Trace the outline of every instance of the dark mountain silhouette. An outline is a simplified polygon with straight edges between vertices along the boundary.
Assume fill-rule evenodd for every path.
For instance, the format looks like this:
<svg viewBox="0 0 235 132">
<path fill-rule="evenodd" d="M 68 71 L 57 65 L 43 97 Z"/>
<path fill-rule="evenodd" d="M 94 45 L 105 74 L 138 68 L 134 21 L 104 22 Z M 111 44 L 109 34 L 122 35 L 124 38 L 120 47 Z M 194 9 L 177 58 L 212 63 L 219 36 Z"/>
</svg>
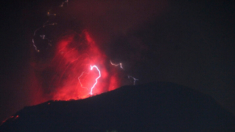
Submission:
<svg viewBox="0 0 235 132">
<path fill-rule="evenodd" d="M 82 100 L 70 101 L 51 101 L 34 106 L 26 107 L 17 113 L 0 126 L 0 132 L 56 132 L 60 131 L 65 132 L 131 132 L 137 131 L 141 132 L 158 131 L 187 131 L 194 132 L 212 131 L 214 132 L 219 131 L 223 132 L 235 130 L 235 117 L 223 108 L 213 99 L 207 95 L 203 94 L 192 89 L 171 83 L 157 82 L 159 83 L 151 83 L 143 85 L 129 86 L 124 86 L 113 91 Z"/>
</svg>

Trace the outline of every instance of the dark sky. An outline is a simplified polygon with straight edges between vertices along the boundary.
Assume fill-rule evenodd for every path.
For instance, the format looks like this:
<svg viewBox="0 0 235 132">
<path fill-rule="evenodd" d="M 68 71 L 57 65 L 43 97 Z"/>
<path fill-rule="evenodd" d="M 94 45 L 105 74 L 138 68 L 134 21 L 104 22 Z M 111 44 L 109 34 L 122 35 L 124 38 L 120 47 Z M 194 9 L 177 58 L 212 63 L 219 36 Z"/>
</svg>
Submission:
<svg viewBox="0 0 235 132">
<path fill-rule="evenodd" d="M 187 86 L 210 95 L 224 107 L 235 114 L 235 68 L 235 29 L 234 25 L 235 7 L 234 3 L 230 2 L 193 1 L 189 2 L 184 0 L 176 2 L 165 0 L 152 1 L 146 2 L 142 0 L 135 1 L 131 0 L 123 2 L 117 1 L 100 1 L 92 0 L 84 1 L 70 1 L 67 10 L 61 13 L 61 21 L 69 19 L 77 18 L 73 23 L 79 23 L 78 25 L 89 30 L 100 47 L 109 57 L 117 62 L 122 62 L 128 74 L 132 75 L 139 79 L 138 83 L 145 83 L 153 81 L 165 81 L 172 82 Z M 30 66 L 30 61 L 32 53 L 32 47 L 31 40 L 34 30 L 45 21 L 43 14 L 55 5 L 61 1 L 51 1 L 24 1 L 26 2 L 16 1 L 13 3 L 2 3 L 2 9 L 1 34 L 2 38 L 1 49 L 1 77 L 0 100 L 0 121 L 8 117 L 25 106 L 32 104 L 37 88 L 32 88 L 34 83 L 29 83 L 33 80 L 31 76 L 33 70 Z"/>
</svg>

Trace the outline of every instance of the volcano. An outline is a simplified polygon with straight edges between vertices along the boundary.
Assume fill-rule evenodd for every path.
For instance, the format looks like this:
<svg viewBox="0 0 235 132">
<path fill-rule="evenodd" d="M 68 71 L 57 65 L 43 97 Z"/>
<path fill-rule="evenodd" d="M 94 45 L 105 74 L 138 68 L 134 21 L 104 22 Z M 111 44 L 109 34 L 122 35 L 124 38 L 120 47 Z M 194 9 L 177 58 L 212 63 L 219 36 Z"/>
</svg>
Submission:
<svg viewBox="0 0 235 132">
<path fill-rule="evenodd" d="M 0 132 L 55 132 L 59 131 L 68 132 L 125 132 L 137 131 L 141 132 L 152 131 L 202 131 L 212 131 L 214 132 L 219 131 L 223 132 L 230 131 L 235 131 L 235 117 L 218 104 L 214 99 L 207 95 L 183 86 L 172 83 L 162 82 L 157 82 L 155 83 L 151 83 L 132 86 L 123 86 L 112 91 L 88 98 L 80 100 L 60 101 L 49 101 L 38 105 L 26 107 L 19 111 L 14 115 L 3 123 L 0 127 Z"/>
</svg>

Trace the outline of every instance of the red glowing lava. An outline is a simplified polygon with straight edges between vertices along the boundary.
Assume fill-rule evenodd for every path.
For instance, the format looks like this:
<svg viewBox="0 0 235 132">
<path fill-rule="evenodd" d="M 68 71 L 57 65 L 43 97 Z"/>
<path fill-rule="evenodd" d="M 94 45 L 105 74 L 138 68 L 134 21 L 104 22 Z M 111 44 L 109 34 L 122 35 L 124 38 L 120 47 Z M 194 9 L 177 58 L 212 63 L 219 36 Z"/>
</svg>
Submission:
<svg viewBox="0 0 235 132">
<path fill-rule="evenodd" d="M 100 50 L 95 42 L 86 30 L 79 34 L 72 34 L 65 36 L 59 40 L 55 49 L 52 59 L 48 65 L 43 71 L 42 78 L 42 87 L 44 96 L 47 95 L 48 99 L 57 100 L 62 100 L 81 99 L 85 98 L 108 91 L 116 89 L 119 85 L 119 82 L 115 68 L 110 65 L 108 57 Z"/>
</svg>

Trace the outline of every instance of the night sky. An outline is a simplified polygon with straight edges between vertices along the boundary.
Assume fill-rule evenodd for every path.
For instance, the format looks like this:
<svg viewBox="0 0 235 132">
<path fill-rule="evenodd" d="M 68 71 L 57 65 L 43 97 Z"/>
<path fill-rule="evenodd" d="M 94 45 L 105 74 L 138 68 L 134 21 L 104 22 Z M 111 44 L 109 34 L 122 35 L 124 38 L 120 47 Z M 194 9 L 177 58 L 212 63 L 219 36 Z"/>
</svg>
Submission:
<svg viewBox="0 0 235 132">
<path fill-rule="evenodd" d="M 67 27 L 73 30 L 77 30 L 87 29 L 101 50 L 112 60 L 117 63 L 122 62 L 126 74 L 131 75 L 139 79 L 136 84 L 158 81 L 164 81 L 171 82 L 186 86 L 210 95 L 221 105 L 234 114 L 235 114 L 235 58 L 235 28 L 234 24 L 235 8 L 235 4 L 231 2 L 194 1 L 190 2 L 182 0 L 177 2 L 165 0 L 151 1 L 147 2 L 143 0 L 130 0 L 123 2 L 118 1 L 74 0 L 70 0 L 64 11 L 58 11 L 59 17 L 58 21 L 64 24 L 59 32 L 63 32 Z M 3 120 L 16 112 L 26 106 L 39 103 L 38 98 L 41 98 L 37 94 L 40 90 L 35 80 L 34 71 L 32 61 L 36 55 L 31 40 L 33 36 L 33 32 L 47 20 L 45 16 L 48 10 L 62 2 L 54 0 L 46 1 L 40 0 L 22 2 L 19 0 L 12 3 L 2 3 L 1 28 L 1 77 L 0 100 L 0 120 Z"/>
</svg>

